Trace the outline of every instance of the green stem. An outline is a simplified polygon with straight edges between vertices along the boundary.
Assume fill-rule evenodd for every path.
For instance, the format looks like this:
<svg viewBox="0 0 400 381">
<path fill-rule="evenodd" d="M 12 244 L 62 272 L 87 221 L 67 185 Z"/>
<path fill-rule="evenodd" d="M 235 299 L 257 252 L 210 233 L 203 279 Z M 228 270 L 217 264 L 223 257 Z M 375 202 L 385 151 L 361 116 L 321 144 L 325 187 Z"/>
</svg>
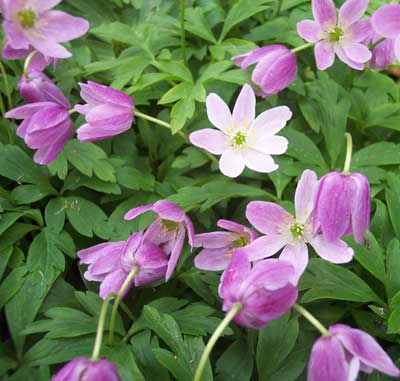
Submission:
<svg viewBox="0 0 400 381">
<path fill-rule="evenodd" d="M 307 43 L 305 44 L 304 44 L 298 47 L 292 49 L 290 50 L 294 53 L 296 53 L 303 50 L 308 49 L 308 48 L 313 46 L 315 44 L 313 43 Z"/>
<path fill-rule="evenodd" d="M 0 68 L 1 74 L 4 80 L 5 89 L 8 103 L 8 109 L 12 109 L 13 105 L 12 103 L 11 92 L 9 84 L 8 77 L 5 70 L 4 66 L 0 60 Z"/>
<path fill-rule="evenodd" d="M 116 296 L 115 295 L 114 293 L 110 293 L 103 302 L 101 310 L 99 317 L 95 342 L 91 358 L 93 362 L 94 361 L 97 361 L 99 358 L 102 341 L 104 329 L 104 326 L 108 308 L 109 303 L 112 297 Z"/>
<path fill-rule="evenodd" d="M 293 308 L 309 321 L 322 335 L 326 337 L 330 335 L 327 329 L 309 312 L 303 307 L 297 304 L 294 304 Z"/>
<path fill-rule="evenodd" d="M 73 108 L 69 110 L 69 115 L 71 115 L 75 113 L 76 112 L 78 112 Z"/>
<path fill-rule="evenodd" d="M 352 135 L 346 132 L 344 135 L 345 135 L 347 141 L 346 150 L 346 155 L 345 162 L 343 170 L 343 174 L 348 175 L 350 174 L 350 169 L 352 154 Z"/>
<path fill-rule="evenodd" d="M 382 42 L 385 41 L 386 38 L 383 37 L 381 38 L 375 42 L 370 45 L 369 48 L 371 50 L 373 49 Z"/>
<path fill-rule="evenodd" d="M 138 117 L 149 121 L 169 129 L 171 130 L 171 125 L 168 123 L 156 118 L 150 116 L 146 114 L 142 113 L 135 109 L 134 114 Z M 218 159 L 207 151 L 206 150 L 202 150 L 205 155 L 213 162 L 218 164 Z M 182 131 L 178 131 L 177 134 L 188 143 L 191 141 L 188 138 Z"/>
<path fill-rule="evenodd" d="M 181 0 L 180 3 L 180 22 L 181 42 L 181 48 L 183 60 L 186 65 L 187 62 L 186 54 L 185 41 L 185 26 L 184 28 L 185 20 L 185 0 Z"/>
<path fill-rule="evenodd" d="M 277 6 L 272 16 L 272 20 L 273 19 L 279 16 L 282 6 L 283 0 L 278 0 Z"/>
<path fill-rule="evenodd" d="M 24 64 L 23 72 L 26 79 L 29 80 L 30 78 L 28 73 L 29 65 L 34 56 L 38 53 L 35 50 L 31 52 L 27 57 Z"/>
<path fill-rule="evenodd" d="M 125 291 L 137 273 L 139 269 L 137 267 L 133 267 L 131 271 L 128 275 L 121 287 L 116 297 L 115 301 L 113 305 L 110 322 L 109 331 L 109 345 L 112 346 L 114 341 L 114 331 L 117 313 L 118 307 Z"/>
<path fill-rule="evenodd" d="M 241 303 L 235 303 L 230 311 L 226 315 L 214 332 L 211 337 L 205 348 L 203 353 L 201 357 L 194 377 L 194 381 L 200 381 L 203 372 L 208 359 L 210 355 L 212 350 L 221 334 L 233 319 L 236 315 L 243 307 Z"/>
</svg>

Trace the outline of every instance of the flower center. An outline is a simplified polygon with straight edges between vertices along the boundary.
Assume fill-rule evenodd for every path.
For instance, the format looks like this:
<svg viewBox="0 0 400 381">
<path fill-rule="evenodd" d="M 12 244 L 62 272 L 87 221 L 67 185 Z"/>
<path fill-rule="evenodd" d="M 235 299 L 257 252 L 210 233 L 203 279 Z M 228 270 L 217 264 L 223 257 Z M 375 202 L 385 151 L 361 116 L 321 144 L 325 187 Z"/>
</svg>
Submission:
<svg viewBox="0 0 400 381">
<path fill-rule="evenodd" d="M 329 33 L 329 37 L 330 41 L 334 42 L 338 42 L 343 36 L 344 35 L 343 30 L 337 27 L 336 27 Z"/>
<path fill-rule="evenodd" d="M 179 224 L 179 223 L 175 221 L 167 220 L 163 219 L 165 220 L 162 220 L 162 224 L 167 231 L 172 231 L 176 230 Z"/>
<path fill-rule="evenodd" d="M 234 248 L 235 248 L 243 247 L 249 244 L 250 242 L 249 238 L 245 236 L 240 236 L 237 240 L 233 241 L 231 246 Z"/>
<path fill-rule="evenodd" d="M 17 17 L 21 25 L 24 29 L 28 29 L 34 27 L 37 19 L 36 14 L 31 10 L 29 9 L 17 12 Z"/>
<path fill-rule="evenodd" d="M 290 227 L 290 230 L 294 238 L 302 238 L 302 237 L 304 233 L 304 224 L 300 224 L 296 222 Z"/>
<path fill-rule="evenodd" d="M 239 147 L 244 145 L 246 142 L 246 138 L 247 138 L 246 134 L 240 131 L 238 131 L 232 139 L 232 142 L 233 146 Z"/>
</svg>

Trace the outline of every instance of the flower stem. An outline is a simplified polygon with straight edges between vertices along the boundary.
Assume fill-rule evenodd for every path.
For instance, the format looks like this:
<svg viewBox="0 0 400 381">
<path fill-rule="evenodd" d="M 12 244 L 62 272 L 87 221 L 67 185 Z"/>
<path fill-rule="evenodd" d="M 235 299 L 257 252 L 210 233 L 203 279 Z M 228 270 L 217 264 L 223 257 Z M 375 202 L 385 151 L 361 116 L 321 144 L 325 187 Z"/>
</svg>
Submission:
<svg viewBox="0 0 400 381">
<path fill-rule="evenodd" d="M 24 64 L 23 72 L 26 79 L 29 80 L 30 78 L 28 73 L 29 65 L 33 58 L 37 53 L 35 50 L 31 52 L 27 57 Z"/>
<path fill-rule="evenodd" d="M 93 362 L 94 361 L 98 361 L 99 357 L 102 341 L 104 329 L 104 326 L 108 308 L 109 303 L 112 297 L 116 296 L 115 295 L 114 293 L 110 293 L 103 302 L 99 317 L 95 342 L 91 358 Z"/>
<path fill-rule="evenodd" d="M 369 48 L 371 50 L 373 49 L 382 42 L 386 40 L 387 39 L 383 37 L 379 39 L 375 42 L 370 45 Z"/>
<path fill-rule="evenodd" d="M 350 171 L 350 167 L 352 155 L 352 135 L 346 132 L 344 135 L 345 135 L 347 142 L 346 151 L 346 155 L 345 162 L 343 170 L 343 174 L 348 175 L 349 175 Z"/>
<path fill-rule="evenodd" d="M 137 267 L 133 267 L 131 271 L 123 283 L 116 297 L 115 301 L 113 305 L 110 322 L 109 331 L 109 345 L 112 346 L 114 341 L 114 331 L 117 311 L 123 295 L 125 291 L 137 273 L 139 269 Z"/>
<path fill-rule="evenodd" d="M 284 0 L 278 0 L 277 3 L 277 5 L 274 12 L 272 16 L 272 20 L 273 19 L 279 16 L 281 9 L 283 1 Z"/>
<path fill-rule="evenodd" d="M 294 53 L 297 53 L 298 52 L 306 49 L 314 45 L 314 43 L 307 43 L 305 44 L 304 44 L 298 47 L 292 49 L 290 50 Z"/>
<path fill-rule="evenodd" d="M 322 335 L 326 337 L 330 335 L 327 329 L 309 312 L 303 307 L 297 304 L 294 304 L 293 308 L 309 321 Z"/>
<path fill-rule="evenodd" d="M 75 113 L 76 112 L 78 112 L 73 108 L 69 110 L 69 115 L 71 115 Z"/>
<path fill-rule="evenodd" d="M 8 77 L 5 70 L 4 66 L 0 61 L 0 68 L 1 74 L 4 80 L 4 84 L 7 97 L 8 104 L 8 108 L 11 109 L 12 109 L 13 105 L 12 104 L 11 92 L 9 84 Z"/>
<path fill-rule="evenodd" d="M 187 62 L 185 45 L 185 26 L 184 28 L 185 20 L 185 0 L 181 0 L 180 3 L 180 23 L 181 43 L 181 48 L 183 60 L 186 65 Z"/>
<path fill-rule="evenodd" d="M 203 372 L 208 359 L 210 355 L 212 350 L 221 334 L 233 319 L 237 313 L 241 310 L 243 304 L 239 303 L 235 303 L 230 311 L 226 315 L 214 332 L 211 337 L 205 348 L 200 360 L 194 377 L 194 381 L 200 381 Z"/>
</svg>

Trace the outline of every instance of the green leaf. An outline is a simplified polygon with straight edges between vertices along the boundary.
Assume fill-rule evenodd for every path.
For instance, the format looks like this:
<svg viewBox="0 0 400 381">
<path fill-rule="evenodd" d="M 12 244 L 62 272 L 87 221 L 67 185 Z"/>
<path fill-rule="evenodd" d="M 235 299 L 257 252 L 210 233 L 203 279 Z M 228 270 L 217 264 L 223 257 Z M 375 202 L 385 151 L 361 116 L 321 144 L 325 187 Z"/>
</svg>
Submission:
<svg viewBox="0 0 400 381">
<path fill-rule="evenodd" d="M 119 374 L 122 380 L 145 381 L 145 378 L 139 368 L 136 362 L 132 349 L 126 344 L 121 343 L 112 350 L 108 356 L 110 360 L 117 366 Z"/>
<path fill-rule="evenodd" d="M 387 296 L 390 303 L 393 298 L 400 290 L 400 280 L 399 276 L 400 270 L 400 245 L 399 240 L 394 238 L 389 244 L 387 251 L 386 258 L 386 265 L 387 277 L 385 282 L 386 286 Z"/>
<path fill-rule="evenodd" d="M 381 142 L 372 144 L 358 151 L 353 155 L 352 160 L 352 165 L 357 166 L 370 166 L 372 162 L 375 166 L 392 165 L 400 164 L 400 147 L 398 144 L 387 142 Z"/>
<path fill-rule="evenodd" d="M 181 168 L 179 169 L 187 168 L 192 169 L 200 167 L 207 163 L 209 160 L 207 156 L 203 152 L 198 149 L 194 147 L 188 147 L 183 150 L 182 155 L 178 156 L 172 164 L 172 168 Z"/>
<path fill-rule="evenodd" d="M 22 185 L 17 187 L 13 189 L 11 193 L 12 201 L 19 205 L 22 204 L 29 204 L 40 200 L 50 195 L 58 194 L 57 192 L 53 187 L 48 184 L 40 183 L 42 184 Z"/>
<path fill-rule="evenodd" d="M 171 113 L 171 120 L 170 124 L 172 133 L 174 134 L 179 131 L 183 128 L 187 120 L 191 118 L 195 111 L 195 102 L 190 97 L 185 99 L 181 99 L 177 102 L 175 104 L 172 108 Z"/>
<path fill-rule="evenodd" d="M 27 272 L 27 268 L 24 266 L 15 269 L 7 276 L 0 286 L 0 309 L 2 309 L 7 303 L 18 291 L 22 286 L 24 282 L 24 277 Z"/>
<path fill-rule="evenodd" d="M 57 233 L 61 232 L 64 226 L 66 213 L 65 214 L 65 210 L 68 206 L 63 198 L 55 198 L 50 200 L 46 206 L 45 211 L 45 216 L 46 224 L 49 229 Z"/>
<path fill-rule="evenodd" d="M 203 11 L 201 7 L 194 8 L 185 8 L 185 29 L 189 32 L 209 42 L 216 43 L 216 40 L 204 15 Z"/>
<path fill-rule="evenodd" d="M 178 61 L 156 61 L 151 64 L 162 72 L 167 73 L 171 75 L 171 79 L 179 79 L 183 81 L 189 82 L 193 82 L 193 78 L 190 71 L 182 62 Z"/>
<path fill-rule="evenodd" d="M 400 183 L 400 178 L 390 172 L 387 177 L 388 177 L 388 181 L 390 189 L 386 187 L 385 193 L 387 204 L 388 209 L 393 228 L 396 235 L 399 240 L 400 238 L 400 202 L 399 198 L 397 194 L 397 190 L 399 189 Z"/>
</svg>

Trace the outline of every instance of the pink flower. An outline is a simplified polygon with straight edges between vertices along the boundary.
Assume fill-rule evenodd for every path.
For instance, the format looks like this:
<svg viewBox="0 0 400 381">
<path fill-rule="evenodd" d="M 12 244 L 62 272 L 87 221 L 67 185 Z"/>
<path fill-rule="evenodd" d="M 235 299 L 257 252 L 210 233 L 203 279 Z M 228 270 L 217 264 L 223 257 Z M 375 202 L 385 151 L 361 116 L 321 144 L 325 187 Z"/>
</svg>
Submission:
<svg viewBox="0 0 400 381">
<path fill-rule="evenodd" d="M 17 135 L 24 139 L 27 146 L 33 149 L 38 149 L 34 156 L 34 161 L 39 164 L 49 164 L 57 157 L 71 136 L 73 129 L 73 124 L 69 116 L 69 104 L 65 97 L 58 95 L 54 97 L 54 101 L 37 102 L 28 104 L 14 109 L 7 112 L 5 116 L 9 118 L 24 120 L 17 129 Z M 51 91 L 53 96 L 55 95 L 54 88 Z M 49 95 L 42 94 L 44 97 Z M 33 96 L 31 92 L 29 96 Z"/>
<path fill-rule="evenodd" d="M 256 233 L 252 230 L 240 224 L 227 220 L 222 219 L 218 221 L 217 226 L 229 231 L 220 231 L 195 235 L 194 240 L 194 247 L 203 247 L 203 250 L 194 258 L 195 266 L 200 269 L 215 271 L 224 270 L 229 263 L 233 252 L 236 248 L 245 247 L 253 241 L 256 237 Z"/>
<path fill-rule="evenodd" d="M 256 102 L 254 92 L 249 85 L 245 83 L 238 97 L 232 114 L 224 101 L 215 93 L 209 94 L 206 101 L 207 112 L 209 120 L 218 130 L 208 128 L 193 132 L 189 137 L 191 143 L 212 153 L 221 156 L 219 163 L 220 170 L 225 176 L 236 177 L 240 175 L 246 166 L 255 171 L 266 173 L 274 171 L 278 168 L 271 155 L 281 155 L 287 150 L 288 142 L 286 138 L 274 135 L 285 126 L 287 121 L 291 118 L 292 114 L 289 108 L 285 106 L 277 107 L 264 112 L 255 119 L 255 106 Z"/>
<path fill-rule="evenodd" d="M 329 327 L 330 336 L 319 338 L 315 343 L 312 349 L 308 369 L 308 381 L 355 381 L 360 371 L 370 373 L 375 369 L 381 372 L 394 377 L 400 377 L 400 372 L 391 359 L 371 336 L 364 332 L 358 329 L 354 329 L 346 325 L 340 324 Z"/>
<path fill-rule="evenodd" d="M 261 88 L 261 96 L 267 96 L 275 94 L 281 91 L 291 84 L 295 78 L 297 73 L 297 64 L 296 55 L 283 45 L 271 45 L 256 49 L 247 53 L 233 57 L 232 60 L 243 69 L 245 69 L 252 64 L 256 64 L 252 74 L 252 81 Z"/>
<path fill-rule="evenodd" d="M 68 58 L 72 54 L 59 43 L 70 41 L 77 38 L 85 34 L 89 28 L 89 24 L 85 19 L 71 16 L 65 12 L 50 10 L 62 0 L 14 0 L 0 2 L 1 11 L 4 19 L 3 23 L 3 27 L 7 40 L 2 54 L 6 58 L 26 57 L 33 48 L 47 57 L 62 58 Z"/>
<path fill-rule="evenodd" d="M 310 170 L 305 170 L 302 175 L 297 187 L 295 195 L 295 205 L 296 215 L 293 216 L 280 206 L 271 202 L 257 201 L 250 202 L 247 207 L 246 216 L 250 223 L 258 230 L 266 235 L 257 239 L 244 249 L 253 260 L 265 258 L 273 255 L 283 248 L 280 258 L 291 262 L 295 268 L 295 276 L 293 282 L 296 283 L 307 267 L 308 261 L 308 253 L 307 242 L 311 245 L 319 256 L 333 263 L 347 263 L 353 258 L 353 250 L 343 241 L 337 239 L 329 243 L 321 234 L 313 235 L 312 228 L 312 216 L 318 183 L 316 174 Z"/>
<path fill-rule="evenodd" d="M 137 268 L 137 272 L 130 285 L 126 288 L 123 296 L 125 296 L 133 285 L 136 287 L 146 284 L 150 284 L 165 277 L 167 269 L 168 259 L 164 252 L 157 246 L 150 242 L 144 242 L 143 237 L 145 232 L 141 231 L 131 235 L 127 241 L 112 242 L 99 244 L 77 252 L 81 264 L 90 264 L 84 276 L 87 280 L 101 282 L 99 296 L 104 299 L 111 293 L 118 293 L 127 277 L 133 268 Z"/>
<path fill-rule="evenodd" d="M 87 123 L 80 127 L 77 131 L 77 137 L 82 142 L 94 141 L 108 138 L 126 131 L 130 128 L 134 118 L 134 103 L 131 97 L 121 91 L 90 81 L 86 84 L 80 83 L 81 91 L 81 97 L 88 103 L 85 105 L 76 105 L 75 110 L 84 115 Z"/>
<path fill-rule="evenodd" d="M 315 20 L 304 20 L 297 24 L 298 34 L 305 40 L 312 43 L 316 43 L 315 48 L 315 54 L 317 66 L 319 70 L 324 70 L 333 65 L 335 58 L 335 54 L 346 64 L 355 69 L 360 70 L 364 70 L 364 63 L 371 59 L 371 53 L 366 46 L 361 43 L 368 35 L 368 20 L 360 20 L 368 6 L 369 0 L 347 0 L 342 6 L 339 11 L 339 16 L 337 22 L 335 5 L 333 0 L 312 0 L 312 9 Z"/>
<path fill-rule="evenodd" d="M 339 237 L 353 233 L 356 242 L 360 244 L 363 240 L 364 232 L 369 229 L 370 219 L 370 187 L 367 178 L 360 173 L 351 173 L 348 175 L 337 172 L 331 172 L 321 178 L 316 194 L 313 227 L 314 234 L 321 229 L 325 240 L 330 241 L 336 241 Z"/>
<path fill-rule="evenodd" d="M 134 208 L 128 211 L 124 216 L 125 220 L 131 220 L 145 212 L 152 211 L 158 215 L 157 219 L 148 227 L 144 235 L 143 240 L 145 242 L 154 244 L 160 247 L 169 258 L 166 273 L 166 280 L 169 280 L 177 264 L 182 251 L 187 230 L 189 245 L 193 248 L 194 236 L 194 230 L 192 222 L 179 206 L 166 200 L 160 200 L 155 203 Z"/>
<path fill-rule="evenodd" d="M 120 381 L 121 379 L 114 364 L 108 360 L 102 359 L 95 361 L 85 357 L 78 357 L 67 363 L 57 374 L 52 377 L 52 381 L 83 381 L 81 380 L 90 381 Z"/>
<path fill-rule="evenodd" d="M 219 294 L 223 301 L 223 311 L 227 312 L 231 310 L 235 303 L 240 303 L 242 307 L 233 320 L 239 325 L 250 328 L 262 328 L 270 321 L 278 318 L 287 312 L 296 301 L 298 294 L 297 289 L 290 283 L 294 273 L 294 268 L 289 262 L 276 259 L 270 259 L 258 262 L 252 266 L 248 259 L 246 253 L 243 249 L 236 249 L 233 254 L 231 261 L 222 276 L 219 288 Z"/>
<path fill-rule="evenodd" d="M 376 33 L 382 36 L 393 40 L 394 48 L 394 52 L 397 60 L 400 60 L 400 4 L 389 4 L 383 6 L 376 11 L 372 16 L 372 25 Z"/>
</svg>

